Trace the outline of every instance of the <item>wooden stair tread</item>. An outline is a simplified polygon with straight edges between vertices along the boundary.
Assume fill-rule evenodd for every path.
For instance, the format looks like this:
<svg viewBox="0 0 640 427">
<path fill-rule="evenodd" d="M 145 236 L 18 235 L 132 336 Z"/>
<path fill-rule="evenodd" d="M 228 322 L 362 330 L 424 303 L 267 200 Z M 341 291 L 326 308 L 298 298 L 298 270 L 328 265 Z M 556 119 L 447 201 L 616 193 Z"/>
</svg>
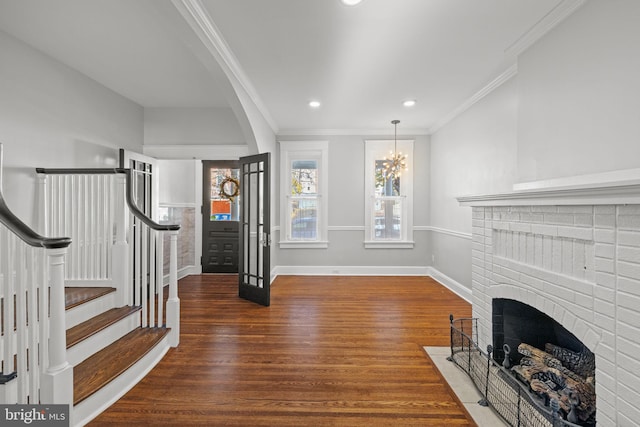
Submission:
<svg viewBox="0 0 640 427">
<path fill-rule="evenodd" d="M 66 334 L 67 348 L 69 348 L 78 343 L 105 329 L 109 326 L 128 316 L 133 313 L 140 311 L 142 307 L 136 306 L 126 306 L 118 308 L 113 308 L 67 330 Z"/>
<path fill-rule="evenodd" d="M 169 332 L 170 328 L 138 328 L 91 356 L 81 363 L 74 367 L 74 406 L 90 396 L 129 368 L 150 351 Z"/>
<path fill-rule="evenodd" d="M 65 309 L 70 309 L 92 300 L 116 291 L 116 289 L 111 287 L 65 287 Z"/>
</svg>

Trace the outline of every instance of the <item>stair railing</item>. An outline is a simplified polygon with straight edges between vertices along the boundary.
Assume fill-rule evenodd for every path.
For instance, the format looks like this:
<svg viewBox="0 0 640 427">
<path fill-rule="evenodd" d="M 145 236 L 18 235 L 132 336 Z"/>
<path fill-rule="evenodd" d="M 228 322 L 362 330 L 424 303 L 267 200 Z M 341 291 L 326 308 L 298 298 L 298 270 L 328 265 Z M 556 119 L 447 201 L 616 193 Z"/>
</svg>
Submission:
<svg viewBox="0 0 640 427">
<path fill-rule="evenodd" d="M 73 369 L 68 363 L 66 357 L 66 338 L 64 282 L 65 256 L 71 241 L 69 237 L 53 238 L 43 237 L 24 223 L 9 209 L 2 193 L 3 149 L 0 143 L 0 301 L 2 316 L 0 343 L 0 404 L 29 404 L 48 403 L 71 404 L 73 392 Z"/>
<path fill-rule="evenodd" d="M 130 169 L 38 169 L 43 208 L 42 225 L 48 232 L 69 234 L 76 243 L 70 247 L 69 266 L 66 279 L 67 284 L 86 284 L 109 285 L 116 288 L 116 301 L 118 306 L 133 305 L 142 307 L 141 327 L 165 326 L 171 328 L 168 341 L 173 348 L 179 344 L 179 321 L 180 313 L 177 289 L 177 235 L 180 225 L 160 224 L 147 217 L 137 206 L 132 191 L 133 181 Z M 164 245 L 166 239 L 169 250 L 169 290 L 166 306 L 164 302 Z"/>
</svg>

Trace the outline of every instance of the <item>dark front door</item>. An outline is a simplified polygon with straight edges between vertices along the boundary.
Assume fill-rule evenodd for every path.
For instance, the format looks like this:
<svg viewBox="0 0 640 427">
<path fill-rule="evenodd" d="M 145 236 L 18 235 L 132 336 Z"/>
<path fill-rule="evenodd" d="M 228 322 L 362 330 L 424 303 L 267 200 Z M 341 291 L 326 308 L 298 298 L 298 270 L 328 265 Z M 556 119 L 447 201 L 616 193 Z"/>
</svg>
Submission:
<svg viewBox="0 0 640 427">
<path fill-rule="evenodd" d="M 265 306 L 270 305 L 270 194 L 270 172 L 269 167 L 270 153 L 256 155 L 240 158 L 240 191 L 242 198 L 242 203 L 240 211 L 240 225 L 239 296 L 243 298 Z"/>
<path fill-rule="evenodd" d="M 238 273 L 239 237 L 240 191 L 238 161 L 203 161 L 203 234 L 202 269 L 203 273 Z"/>
</svg>

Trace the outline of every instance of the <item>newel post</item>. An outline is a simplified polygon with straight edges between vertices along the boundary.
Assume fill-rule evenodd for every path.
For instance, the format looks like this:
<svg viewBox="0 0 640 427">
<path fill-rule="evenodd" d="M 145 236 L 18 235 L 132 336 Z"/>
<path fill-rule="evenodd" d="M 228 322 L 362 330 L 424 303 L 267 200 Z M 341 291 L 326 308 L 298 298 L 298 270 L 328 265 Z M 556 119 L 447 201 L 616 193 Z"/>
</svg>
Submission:
<svg viewBox="0 0 640 427">
<path fill-rule="evenodd" d="M 169 273 L 169 297 L 167 302 L 166 319 L 167 327 L 171 328 L 169 339 L 169 344 L 173 347 L 177 347 L 179 343 L 180 329 L 180 301 L 178 297 L 177 280 L 177 239 L 178 231 L 168 231 L 170 242 Z"/>
<path fill-rule="evenodd" d="M 64 272 L 66 248 L 47 249 L 47 255 L 49 267 L 50 290 L 49 307 L 50 311 L 49 326 L 49 362 L 43 375 L 41 386 L 41 402 L 57 404 L 73 404 L 73 367 L 67 362 L 66 353 L 65 295 L 64 290 Z"/>
<path fill-rule="evenodd" d="M 128 227 L 127 223 L 128 213 L 125 202 L 126 188 L 126 174 L 116 174 L 116 184 L 115 195 L 116 199 L 114 220 L 115 224 L 115 242 L 112 248 L 112 263 L 113 283 L 117 290 L 116 293 L 117 304 L 120 306 L 131 305 L 133 304 L 132 298 L 131 285 L 132 276 L 129 272 L 130 262 L 130 256 L 126 233 Z"/>
</svg>

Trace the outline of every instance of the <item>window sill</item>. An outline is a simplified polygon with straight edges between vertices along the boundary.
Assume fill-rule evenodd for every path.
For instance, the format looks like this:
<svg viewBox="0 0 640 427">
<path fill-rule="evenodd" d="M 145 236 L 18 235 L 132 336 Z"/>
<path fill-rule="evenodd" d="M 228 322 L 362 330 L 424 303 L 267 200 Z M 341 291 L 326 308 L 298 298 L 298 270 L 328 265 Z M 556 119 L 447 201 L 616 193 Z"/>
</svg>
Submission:
<svg viewBox="0 0 640 427">
<path fill-rule="evenodd" d="M 328 241 L 280 241 L 279 244 L 280 249 L 323 249 L 328 248 Z"/>
<path fill-rule="evenodd" d="M 380 240 L 376 241 L 369 241 L 364 241 L 364 248 L 394 249 L 392 248 L 401 249 L 413 249 L 415 242 L 413 241 L 384 241 Z"/>
</svg>

